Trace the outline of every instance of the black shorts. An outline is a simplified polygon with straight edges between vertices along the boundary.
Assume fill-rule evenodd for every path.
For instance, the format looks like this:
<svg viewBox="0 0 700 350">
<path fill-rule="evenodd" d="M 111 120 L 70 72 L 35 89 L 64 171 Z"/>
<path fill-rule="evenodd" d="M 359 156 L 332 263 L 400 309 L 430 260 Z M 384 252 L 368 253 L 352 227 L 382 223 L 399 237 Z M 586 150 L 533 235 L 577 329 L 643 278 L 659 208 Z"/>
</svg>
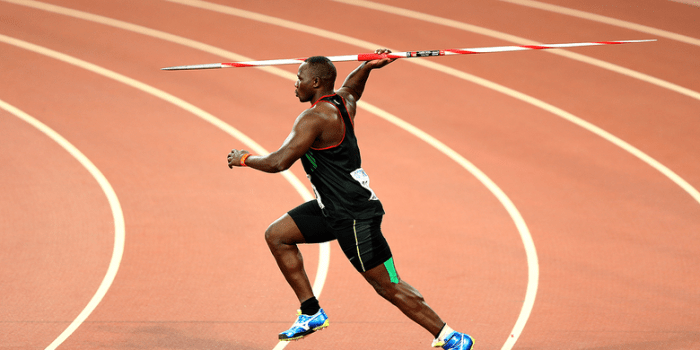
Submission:
<svg viewBox="0 0 700 350">
<path fill-rule="evenodd" d="M 365 272 L 383 263 L 392 257 L 391 251 L 381 231 L 382 216 L 378 216 L 371 219 L 363 220 L 346 219 L 342 220 L 330 220 L 323 215 L 317 201 L 311 200 L 287 212 L 295 222 L 305 239 L 307 243 L 321 243 L 337 239 L 340 246 L 344 253 L 356 269 L 360 272 Z"/>
</svg>

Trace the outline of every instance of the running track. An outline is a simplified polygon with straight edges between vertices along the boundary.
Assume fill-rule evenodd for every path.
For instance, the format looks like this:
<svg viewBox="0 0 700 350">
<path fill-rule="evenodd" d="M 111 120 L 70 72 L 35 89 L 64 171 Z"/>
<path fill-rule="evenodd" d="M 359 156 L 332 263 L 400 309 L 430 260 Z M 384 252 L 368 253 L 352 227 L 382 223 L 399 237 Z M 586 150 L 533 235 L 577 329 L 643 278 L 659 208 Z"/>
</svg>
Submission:
<svg viewBox="0 0 700 350">
<path fill-rule="evenodd" d="M 303 107 L 293 96 L 294 67 L 163 73 L 164 66 L 231 61 L 237 58 L 264 59 L 371 52 L 375 45 L 400 51 L 523 44 L 656 38 L 655 43 L 577 49 L 564 52 L 525 52 L 398 61 L 372 75 L 357 122 L 366 169 L 388 212 L 384 225 L 402 277 L 418 288 L 449 325 L 474 335 L 479 349 L 700 349 L 700 195 L 700 25 L 700 7 L 673 1 L 444 1 L 384 0 L 372 4 L 343 1 L 200 2 L 178 1 L 1 0 L 0 5 L 0 187 L 1 274 L 0 349 L 277 349 L 276 333 L 290 326 L 298 304 L 274 264 L 261 235 L 269 223 L 308 196 L 305 176 L 297 164 L 286 177 L 226 167 L 225 156 L 231 148 L 275 150 Z M 374 294 L 333 244 L 320 298 L 333 326 L 286 349 L 428 349 L 431 337 Z M 304 246 L 306 266 L 314 280 L 324 251 Z M 357 64 L 341 63 L 338 68 L 341 81 Z"/>
</svg>

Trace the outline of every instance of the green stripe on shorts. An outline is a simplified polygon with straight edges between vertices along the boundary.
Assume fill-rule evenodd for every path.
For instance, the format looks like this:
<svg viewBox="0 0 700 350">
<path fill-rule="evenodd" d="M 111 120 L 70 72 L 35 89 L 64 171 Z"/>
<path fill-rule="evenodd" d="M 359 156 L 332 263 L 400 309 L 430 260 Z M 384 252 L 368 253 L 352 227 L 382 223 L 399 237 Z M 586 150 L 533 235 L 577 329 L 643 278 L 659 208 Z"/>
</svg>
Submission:
<svg viewBox="0 0 700 350">
<path fill-rule="evenodd" d="M 393 257 L 389 259 L 384 263 L 384 264 L 389 274 L 391 282 L 395 284 L 399 284 L 399 278 L 395 268 Z"/>
</svg>

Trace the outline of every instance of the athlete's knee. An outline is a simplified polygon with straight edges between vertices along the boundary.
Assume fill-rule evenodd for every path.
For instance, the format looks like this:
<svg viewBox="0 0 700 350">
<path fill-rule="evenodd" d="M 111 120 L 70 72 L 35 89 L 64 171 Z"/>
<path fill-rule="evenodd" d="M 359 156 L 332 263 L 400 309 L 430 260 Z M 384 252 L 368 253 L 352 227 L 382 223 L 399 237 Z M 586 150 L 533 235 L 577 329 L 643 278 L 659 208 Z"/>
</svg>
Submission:
<svg viewBox="0 0 700 350">
<path fill-rule="evenodd" d="M 290 224 L 291 219 L 288 219 L 284 216 L 269 225 L 265 232 L 265 239 L 269 246 L 290 245 L 304 242 L 304 238 L 293 223 L 293 220 Z"/>
<path fill-rule="evenodd" d="M 265 239 L 269 246 L 270 245 L 277 245 L 281 243 L 282 232 L 279 227 L 278 222 L 273 222 L 275 223 L 270 224 L 266 230 L 265 233 Z"/>
</svg>

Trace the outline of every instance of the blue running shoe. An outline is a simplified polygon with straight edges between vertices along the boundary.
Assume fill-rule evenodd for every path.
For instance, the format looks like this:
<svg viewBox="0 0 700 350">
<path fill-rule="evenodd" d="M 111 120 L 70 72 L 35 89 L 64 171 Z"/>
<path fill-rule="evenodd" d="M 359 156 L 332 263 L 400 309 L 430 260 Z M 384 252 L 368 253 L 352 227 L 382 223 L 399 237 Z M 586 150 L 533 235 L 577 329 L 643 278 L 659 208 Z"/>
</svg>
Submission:
<svg viewBox="0 0 700 350">
<path fill-rule="evenodd" d="M 323 329 L 329 325 L 328 317 L 321 308 L 315 315 L 303 315 L 299 309 L 297 312 L 297 319 L 290 329 L 279 334 L 279 341 L 289 341 L 298 340 L 316 331 Z"/>
<path fill-rule="evenodd" d="M 444 342 L 436 342 L 432 345 L 435 347 L 441 347 L 446 350 L 469 350 L 473 349 L 473 340 L 470 336 L 466 334 L 454 331 L 446 337 Z"/>
</svg>

